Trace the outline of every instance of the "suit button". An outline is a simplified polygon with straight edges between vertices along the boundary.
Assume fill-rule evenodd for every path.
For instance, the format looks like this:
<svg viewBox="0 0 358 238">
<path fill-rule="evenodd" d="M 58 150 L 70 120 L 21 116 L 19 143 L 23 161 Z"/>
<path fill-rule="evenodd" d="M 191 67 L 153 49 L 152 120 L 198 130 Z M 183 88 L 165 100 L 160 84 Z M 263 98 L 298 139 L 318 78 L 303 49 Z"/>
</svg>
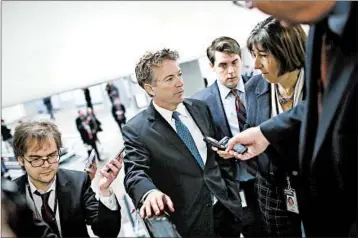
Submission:
<svg viewBox="0 0 358 238">
<path fill-rule="evenodd" d="M 292 171 L 292 175 L 295 176 L 299 175 L 298 174 L 298 172 L 296 171 Z"/>
<path fill-rule="evenodd" d="M 207 203 L 206 206 L 206 207 L 210 207 L 212 204 L 211 203 Z"/>
</svg>

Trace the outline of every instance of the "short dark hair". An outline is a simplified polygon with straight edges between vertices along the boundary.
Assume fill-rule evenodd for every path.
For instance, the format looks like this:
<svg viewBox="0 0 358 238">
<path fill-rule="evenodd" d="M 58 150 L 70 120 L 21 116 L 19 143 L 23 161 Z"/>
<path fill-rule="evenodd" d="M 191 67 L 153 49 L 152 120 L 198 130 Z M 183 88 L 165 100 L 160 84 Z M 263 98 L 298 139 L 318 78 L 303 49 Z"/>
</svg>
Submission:
<svg viewBox="0 0 358 238">
<path fill-rule="evenodd" d="M 303 29 L 301 25 L 297 24 L 289 28 L 283 27 L 277 19 L 271 16 L 256 25 L 254 29 L 251 32 L 247 40 L 247 47 L 252 55 L 253 51 L 253 47 L 260 43 L 263 49 L 273 56 L 279 63 L 280 67 L 278 75 L 281 75 L 288 72 L 304 67 L 305 61 L 305 44 L 307 36 Z"/>
<path fill-rule="evenodd" d="M 18 125 L 15 129 L 13 140 L 13 144 L 14 150 L 16 157 L 20 156 L 24 156 L 26 152 L 30 145 L 30 144 L 35 143 L 36 147 L 39 148 L 50 139 L 54 139 L 56 146 L 58 150 L 62 147 L 61 134 L 59 131 L 57 126 L 53 123 L 49 121 L 27 121 Z"/>
<path fill-rule="evenodd" d="M 216 51 L 221 52 L 223 52 L 231 54 L 237 54 L 241 57 L 241 49 L 239 43 L 234 39 L 229 37 L 223 36 L 214 40 L 211 44 L 207 49 L 206 53 L 209 60 L 211 64 L 215 64 L 215 53 Z"/>
</svg>

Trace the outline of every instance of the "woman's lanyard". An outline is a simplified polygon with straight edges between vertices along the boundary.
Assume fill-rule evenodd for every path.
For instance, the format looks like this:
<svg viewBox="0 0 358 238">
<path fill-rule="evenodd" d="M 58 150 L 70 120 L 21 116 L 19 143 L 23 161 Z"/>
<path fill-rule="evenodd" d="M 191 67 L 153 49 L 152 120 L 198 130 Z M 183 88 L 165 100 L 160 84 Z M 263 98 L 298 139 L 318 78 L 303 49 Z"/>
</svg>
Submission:
<svg viewBox="0 0 358 238">
<path fill-rule="evenodd" d="M 35 211 L 37 218 L 40 218 L 41 220 L 42 216 L 41 214 L 40 216 L 40 212 L 38 210 L 31 191 L 29 184 L 28 186 L 27 184 L 29 195 L 34 205 Z M 55 193 L 55 197 L 54 212 L 53 210 L 54 214 L 55 219 L 56 217 L 57 207 L 58 203 L 58 199 L 56 197 L 56 191 Z M 43 203 L 42 205 L 44 205 Z"/>
</svg>

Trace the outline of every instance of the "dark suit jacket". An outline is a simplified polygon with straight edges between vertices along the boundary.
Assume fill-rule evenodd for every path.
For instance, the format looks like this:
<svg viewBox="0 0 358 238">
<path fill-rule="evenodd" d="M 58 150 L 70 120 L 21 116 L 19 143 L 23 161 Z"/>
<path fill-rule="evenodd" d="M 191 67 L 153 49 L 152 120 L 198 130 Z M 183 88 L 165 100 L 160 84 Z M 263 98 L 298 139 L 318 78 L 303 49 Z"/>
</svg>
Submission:
<svg viewBox="0 0 358 238">
<path fill-rule="evenodd" d="M 171 219 L 182 236 L 213 236 L 213 209 L 211 197 L 211 192 L 229 210 L 238 218 L 241 208 L 241 204 L 237 186 L 234 177 L 236 168 L 234 160 L 221 160 L 208 146 L 207 155 L 207 160 L 203 171 L 189 150 L 168 122 L 159 114 L 151 103 L 147 109 L 141 112 L 129 121 L 123 128 L 123 135 L 126 154 L 124 158 L 125 174 L 124 184 L 127 192 L 137 208 L 140 204 L 140 200 L 145 193 L 152 189 L 158 189 L 169 196 L 174 204 L 175 212 L 171 214 Z M 203 135 L 217 138 L 217 128 L 215 128 L 211 114 L 206 104 L 200 101 L 192 99 L 185 99 L 184 104 L 200 129 Z"/>
<path fill-rule="evenodd" d="M 231 137 L 233 136 L 231 132 L 225 112 L 223 104 L 221 100 L 220 92 L 219 90 L 217 81 L 216 81 L 208 87 L 204 89 L 201 90 L 193 95 L 192 98 L 200 100 L 206 102 L 209 107 L 210 111 L 213 116 L 214 123 L 219 127 L 222 133 L 226 136 Z"/>
<path fill-rule="evenodd" d="M 59 207 L 62 236 L 67 237 L 89 237 L 87 230 L 86 224 L 91 225 L 94 234 L 101 237 L 116 237 L 119 233 L 121 225 L 121 217 L 120 208 L 116 211 L 112 211 L 95 198 L 95 194 L 91 187 L 91 182 L 88 175 L 83 172 L 59 169 L 57 173 L 56 188 L 56 193 Z M 15 180 L 21 193 L 25 193 L 27 182 L 27 174 L 26 174 Z"/>
<path fill-rule="evenodd" d="M 271 106 L 271 92 L 270 85 L 260 74 L 252 77 L 245 85 L 246 102 L 247 118 L 247 127 L 253 127 L 259 125 L 264 122 L 270 119 L 272 111 Z M 293 171 L 299 170 L 297 164 L 292 163 L 288 163 L 288 160 L 282 159 L 275 149 L 271 146 L 269 146 L 264 153 L 258 156 L 257 160 L 255 162 L 259 171 L 261 175 L 267 178 L 277 179 L 277 182 L 282 181 L 284 186 L 287 186 L 285 176 L 286 178 L 286 174 L 291 175 Z M 293 160 L 292 155 L 290 155 L 290 160 Z M 298 158 L 296 155 L 296 161 Z"/>
<path fill-rule="evenodd" d="M 357 174 L 358 142 L 358 33 L 358 2 L 351 2 L 351 9 L 348 20 L 340 37 L 336 39 L 328 74 L 328 81 L 323 98 L 321 117 L 318 123 L 317 90 L 317 81 L 320 77 L 320 54 L 323 34 L 326 28 L 327 17 L 311 27 L 307 46 L 306 73 L 306 83 L 307 101 L 292 110 L 282 114 L 260 126 L 262 131 L 265 136 L 277 150 L 284 154 L 299 154 L 299 161 L 291 161 L 297 163 L 300 169 L 300 177 L 302 186 L 299 190 L 299 207 L 307 235 L 312 236 L 334 236 L 338 237 L 347 236 L 351 227 L 356 227 L 357 211 Z M 290 158 L 286 156 L 282 158 Z"/>
<path fill-rule="evenodd" d="M 123 116 L 122 120 L 118 120 L 116 112 L 117 110 L 116 106 L 113 103 L 112 108 L 112 114 L 115 120 L 119 122 L 124 122 L 125 124 L 126 120 L 125 114 L 126 110 L 123 104 L 120 104 L 120 107 L 123 112 Z"/>
<path fill-rule="evenodd" d="M 226 115 L 224 107 L 221 98 L 220 92 L 218 87 L 218 83 L 216 80 L 212 85 L 198 92 L 191 97 L 199 100 L 206 102 L 213 116 L 214 123 L 215 123 L 222 133 L 221 138 L 225 136 L 233 137 Z M 247 169 L 254 177 L 256 173 L 256 166 L 252 161 L 247 161 L 248 166 Z M 249 82 L 246 76 L 242 76 L 244 83 Z M 236 180 L 239 181 L 239 174 L 236 175 Z M 238 160 L 235 162 L 239 163 L 240 161 Z"/>
</svg>

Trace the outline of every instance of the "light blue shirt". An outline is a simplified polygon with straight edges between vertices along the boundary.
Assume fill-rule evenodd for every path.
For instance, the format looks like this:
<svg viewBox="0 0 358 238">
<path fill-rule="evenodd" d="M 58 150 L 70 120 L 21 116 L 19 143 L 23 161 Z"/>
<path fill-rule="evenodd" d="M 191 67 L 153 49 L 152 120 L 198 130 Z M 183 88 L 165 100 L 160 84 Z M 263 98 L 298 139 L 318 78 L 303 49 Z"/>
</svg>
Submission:
<svg viewBox="0 0 358 238">
<path fill-rule="evenodd" d="M 217 80 L 220 94 L 221 100 L 222 101 L 225 113 L 232 135 L 236 135 L 241 132 L 240 131 L 237 115 L 235 103 L 235 96 L 231 93 L 232 89 L 228 88 L 219 81 L 221 80 Z M 247 167 L 246 163 L 242 162 L 239 162 L 239 176 L 238 180 L 241 181 L 246 181 L 254 178 L 252 175 L 247 172 Z M 245 106 L 246 109 L 246 105 L 245 92 L 244 82 L 241 76 L 238 84 L 235 88 L 239 90 L 239 97 Z"/>
</svg>

